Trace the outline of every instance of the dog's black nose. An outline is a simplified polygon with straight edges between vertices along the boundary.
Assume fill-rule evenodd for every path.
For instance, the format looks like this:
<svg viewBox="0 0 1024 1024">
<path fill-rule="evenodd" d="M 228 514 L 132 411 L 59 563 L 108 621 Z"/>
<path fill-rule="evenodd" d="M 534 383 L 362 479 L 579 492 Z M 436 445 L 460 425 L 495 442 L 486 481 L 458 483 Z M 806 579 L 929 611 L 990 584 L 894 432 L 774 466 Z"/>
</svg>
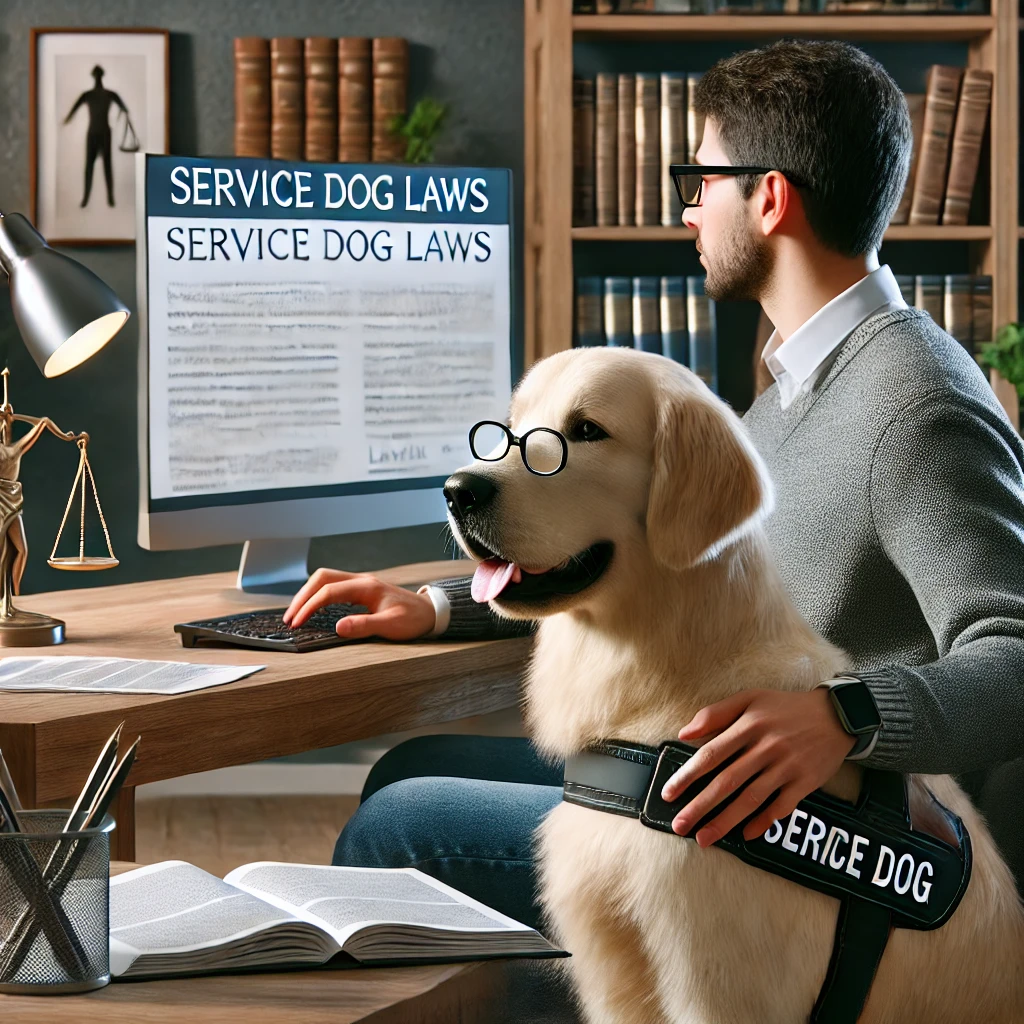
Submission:
<svg viewBox="0 0 1024 1024">
<path fill-rule="evenodd" d="M 493 498 L 497 492 L 497 488 L 492 482 L 481 476 L 468 472 L 458 472 L 449 477 L 443 488 L 449 510 L 459 518 L 486 506 Z"/>
</svg>

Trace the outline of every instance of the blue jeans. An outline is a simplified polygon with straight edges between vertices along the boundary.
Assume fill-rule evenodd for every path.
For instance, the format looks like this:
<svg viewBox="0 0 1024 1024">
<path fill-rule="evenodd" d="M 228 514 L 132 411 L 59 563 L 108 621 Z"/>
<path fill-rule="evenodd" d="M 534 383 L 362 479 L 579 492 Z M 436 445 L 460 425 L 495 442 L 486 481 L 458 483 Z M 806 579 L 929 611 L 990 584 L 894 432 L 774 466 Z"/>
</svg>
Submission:
<svg viewBox="0 0 1024 1024">
<path fill-rule="evenodd" d="M 562 765 L 544 762 L 526 738 L 441 735 L 413 738 L 392 749 L 373 766 L 363 791 L 359 807 L 338 837 L 332 864 L 367 867 L 415 867 L 517 920 L 537 928 L 540 910 L 536 901 L 532 835 L 542 818 L 561 801 Z"/>
</svg>

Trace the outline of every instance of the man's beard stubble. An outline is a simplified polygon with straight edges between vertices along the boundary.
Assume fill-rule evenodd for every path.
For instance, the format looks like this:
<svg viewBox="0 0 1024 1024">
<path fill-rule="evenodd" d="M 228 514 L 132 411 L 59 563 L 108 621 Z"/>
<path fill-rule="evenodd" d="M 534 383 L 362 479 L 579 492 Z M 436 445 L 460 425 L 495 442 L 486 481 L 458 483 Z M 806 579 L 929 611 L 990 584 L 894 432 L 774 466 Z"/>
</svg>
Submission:
<svg viewBox="0 0 1024 1024">
<path fill-rule="evenodd" d="M 765 285 L 773 268 L 773 253 L 767 243 L 754 235 L 746 219 L 746 208 L 740 204 L 736 217 L 717 243 L 714 255 L 702 249 L 707 267 L 704 293 L 713 300 L 761 300 Z"/>
</svg>

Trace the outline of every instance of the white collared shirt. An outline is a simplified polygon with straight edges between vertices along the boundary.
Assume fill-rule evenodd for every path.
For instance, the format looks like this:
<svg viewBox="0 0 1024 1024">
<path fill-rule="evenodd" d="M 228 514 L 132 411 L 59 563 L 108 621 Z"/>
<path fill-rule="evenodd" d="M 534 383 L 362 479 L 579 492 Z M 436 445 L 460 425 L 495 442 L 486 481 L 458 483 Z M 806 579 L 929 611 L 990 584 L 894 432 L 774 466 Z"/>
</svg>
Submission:
<svg viewBox="0 0 1024 1024">
<path fill-rule="evenodd" d="M 872 315 L 906 307 L 900 288 L 888 265 L 882 265 L 824 305 L 783 342 L 776 331 L 772 333 L 762 352 L 762 359 L 778 385 L 781 409 L 786 409 L 798 395 L 812 389 L 823 374 L 829 357 L 834 354 L 857 327 Z"/>
</svg>

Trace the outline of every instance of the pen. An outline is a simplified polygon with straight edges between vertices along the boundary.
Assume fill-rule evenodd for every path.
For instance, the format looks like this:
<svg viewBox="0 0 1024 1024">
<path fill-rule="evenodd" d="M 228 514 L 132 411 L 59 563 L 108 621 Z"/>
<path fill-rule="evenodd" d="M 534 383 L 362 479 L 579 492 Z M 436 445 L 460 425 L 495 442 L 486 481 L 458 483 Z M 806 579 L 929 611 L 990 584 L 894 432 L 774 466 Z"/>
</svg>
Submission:
<svg viewBox="0 0 1024 1024">
<path fill-rule="evenodd" d="M 15 812 L 22 810 L 23 808 L 18 795 L 17 790 L 9 773 L 6 762 L 0 750 L 0 789 L 4 790 L 12 807 Z"/>
</svg>

